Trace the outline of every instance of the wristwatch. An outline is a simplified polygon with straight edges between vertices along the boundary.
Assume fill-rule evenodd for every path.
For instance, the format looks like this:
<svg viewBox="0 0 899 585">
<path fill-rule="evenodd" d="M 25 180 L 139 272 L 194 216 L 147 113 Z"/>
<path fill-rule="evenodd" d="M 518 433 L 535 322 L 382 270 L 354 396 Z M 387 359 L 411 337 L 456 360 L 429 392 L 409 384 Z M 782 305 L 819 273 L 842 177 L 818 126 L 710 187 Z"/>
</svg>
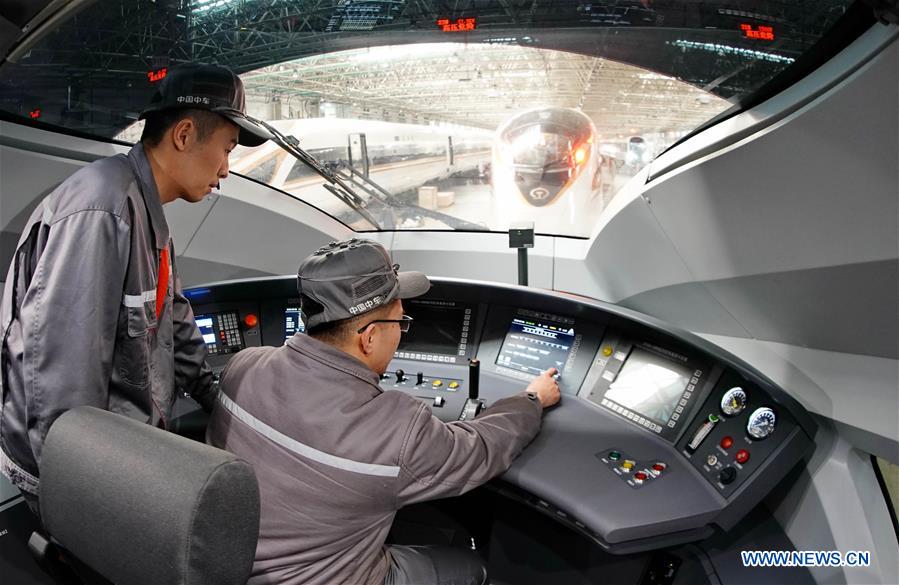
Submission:
<svg viewBox="0 0 899 585">
<path fill-rule="evenodd" d="M 528 399 L 534 401 L 538 401 L 538 394 L 535 392 L 526 392 Z"/>
</svg>

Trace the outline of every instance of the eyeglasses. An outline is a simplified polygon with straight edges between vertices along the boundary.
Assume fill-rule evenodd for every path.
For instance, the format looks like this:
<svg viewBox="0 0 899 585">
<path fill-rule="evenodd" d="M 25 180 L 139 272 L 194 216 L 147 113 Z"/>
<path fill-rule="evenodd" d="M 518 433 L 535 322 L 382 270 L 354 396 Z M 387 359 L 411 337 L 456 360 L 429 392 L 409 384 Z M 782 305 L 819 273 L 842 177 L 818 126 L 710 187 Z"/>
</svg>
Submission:
<svg viewBox="0 0 899 585">
<path fill-rule="evenodd" d="M 407 315 L 403 315 L 401 319 L 392 320 L 384 319 L 373 320 L 357 330 L 357 333 L 361 334 L 368 326 L 377 323 L 398 323 L 402 333 L 408 332 L 414 319 Z"/>
</svg>

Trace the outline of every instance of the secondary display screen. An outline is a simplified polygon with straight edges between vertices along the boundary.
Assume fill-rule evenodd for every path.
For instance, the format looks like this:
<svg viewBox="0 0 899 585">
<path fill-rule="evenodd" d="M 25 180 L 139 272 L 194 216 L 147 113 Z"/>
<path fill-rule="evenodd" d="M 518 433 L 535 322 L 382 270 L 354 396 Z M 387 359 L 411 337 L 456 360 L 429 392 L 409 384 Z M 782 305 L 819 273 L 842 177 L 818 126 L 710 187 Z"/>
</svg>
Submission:
<svg viewBox="0 0 899 585">
<path fill-rule="evenodd" d="M 403 311 L 414 319 L 408 332 L 402 334 L 396 354 L 397 357 L 430 361 L 444 361 L 455 362 L 467 355 L 469 338 L 472 325 L 472 307 L 451 301 L 433 300 L 405 300 Z"/>
<path fill-rule="evenodd" d="M 675 412 L 682 395 L 693 374 L 693 369 L 684 364 L 678 364 L 636 346 L 630 353 L 621 370 L 605 394 L 605 398 L 645 417 L 649 418 L 665 426 Z"/>
<path fill-rule="evenodd" d="M 305 333 L 305 327 L 299 307 L 288 307 L 285 309 L 284 324 L 284 329 L 285 341 L 297 333 Z"/>
<path fill-rule="evenodd" d="M 205 343 L 208 355 L 236 353 L 244 348 L 244 343 L 237 312 L 230 311 L 228 312 L 195 315 L 195 321 Z"/>
<path fill-rule="evenodd" d="M 549 368 L 556 367 L 561 373 L 567 360 L 575 339 L 575 332 L 573 326 L 537 319 L 515 317 L 511 323 L 496 361 L 497 365 L 533 374 L 539 374 Z"/>
<path fill-rule="evenodd" d="M 207 315 L 196 315 L 195 318 L 196 323 L 207 346 L 216 343 L 216 337 L 213 325 L 213 320 L 211 316 Z"/>
</svg>

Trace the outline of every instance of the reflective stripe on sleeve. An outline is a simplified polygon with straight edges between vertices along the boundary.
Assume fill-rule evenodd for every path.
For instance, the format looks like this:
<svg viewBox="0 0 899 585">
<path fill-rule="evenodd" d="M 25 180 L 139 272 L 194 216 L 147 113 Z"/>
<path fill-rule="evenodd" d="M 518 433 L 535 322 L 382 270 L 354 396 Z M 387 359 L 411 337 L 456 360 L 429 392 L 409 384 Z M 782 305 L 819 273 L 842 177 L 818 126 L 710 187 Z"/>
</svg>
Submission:
<svg viewBox="0 0 899 585">
<path fill-rule="evenodd" d="M 157 297 L 157 290 L 143 291 L 141 295 L 123 295 L 123 303 L 126 307 L 133 308 L 143 307 L 144 304 L 150 302 L 155 302 Z"/>
<path fill-rule="evenodd" d="M 292 452 L 326 465 L 343 470 L 362 474 L 389 477 L 398 477 L 400 467 L 377 464 L 364 463 L 332 455 L 303 444 L 269 426 L 256 418 L 237 404 L 222 392 L 218 392 L 218 398 L 222 405 L 235 417 L 263 436 Z"/>
</svg>

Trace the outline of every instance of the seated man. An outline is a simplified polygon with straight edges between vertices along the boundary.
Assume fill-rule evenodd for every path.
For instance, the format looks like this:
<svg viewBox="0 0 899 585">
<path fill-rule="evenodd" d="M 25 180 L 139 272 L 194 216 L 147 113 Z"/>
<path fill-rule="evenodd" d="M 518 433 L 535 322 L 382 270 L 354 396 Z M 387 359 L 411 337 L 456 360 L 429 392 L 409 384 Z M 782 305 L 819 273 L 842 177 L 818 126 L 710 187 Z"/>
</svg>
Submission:
<svg viewBox="0 0 899 585">
<path fill-rule="evenodd" d="M 407 504 L 465 493 L 503 472 L 539 431 L 542 409 L 557 403 L 561 395 L 551 369 L 536 378 L 523 393 L 499 400 L 474 420 L 447 424 L 434 417 L 426 403 L 399 391 L 383 392 L 378 384 L 411 320 L 404 317 L 401 299 L 423 295 L 431 286 L 426 276 L 418 272 L 397 273 L 386 250 L 375 242 L 355 239 L 321 248 L 303 261 L 299 269 L 298 286 L 308 335 L 296 334 L 281 347 L 250 348 L 236 355 L 222 374 L 220 399 L 213 412 L 207 436 L 211 444 L 230 451 L 252 463 L 259 479 L 261 500 L 260 536 L 250 584 L 279 583 L 330 585 L 482 584 L 487 574 L 475 552 L 439 547 L 384 546 L 396 511 Z"/>
</svg>

